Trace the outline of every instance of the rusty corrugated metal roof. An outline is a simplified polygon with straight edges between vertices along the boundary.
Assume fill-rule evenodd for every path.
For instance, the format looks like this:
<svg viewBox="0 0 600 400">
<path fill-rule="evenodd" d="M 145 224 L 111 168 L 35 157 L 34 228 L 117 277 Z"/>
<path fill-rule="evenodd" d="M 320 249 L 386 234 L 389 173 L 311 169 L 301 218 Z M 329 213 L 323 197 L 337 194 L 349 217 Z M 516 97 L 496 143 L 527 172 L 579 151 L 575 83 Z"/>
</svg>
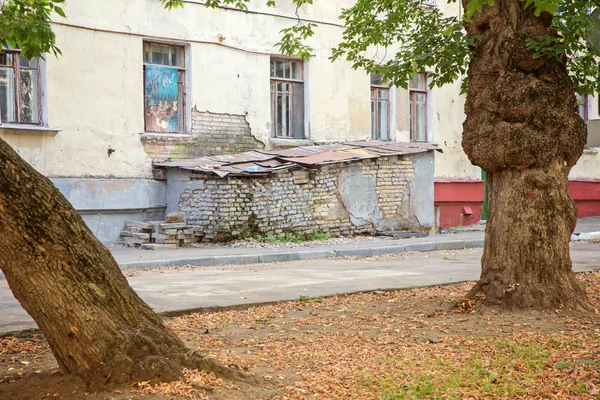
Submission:
<svg viewBox="0 0 600 400">
<path fill-rule="evenodd" d="M 206 173 L 213 173 L 221 177 L 230 175 L 237 176 L 260 176 L 287 169 L 308 167 L 318 165 L 359 161 L 360 160 L 378 158 L 382 156 L 405 155 L 426 152 L 436 150 L 442 152 L 437 146 L 425 143 L 407 143 L 387 142 L 376 140 L 369 141 L 338 143 L 316 146 L 306 146 L 281 150 L 257 150 L 238 154 L 213 156 L 167 162 L 154 163 L 156 167 L 176 168 Z"/>
</svg>

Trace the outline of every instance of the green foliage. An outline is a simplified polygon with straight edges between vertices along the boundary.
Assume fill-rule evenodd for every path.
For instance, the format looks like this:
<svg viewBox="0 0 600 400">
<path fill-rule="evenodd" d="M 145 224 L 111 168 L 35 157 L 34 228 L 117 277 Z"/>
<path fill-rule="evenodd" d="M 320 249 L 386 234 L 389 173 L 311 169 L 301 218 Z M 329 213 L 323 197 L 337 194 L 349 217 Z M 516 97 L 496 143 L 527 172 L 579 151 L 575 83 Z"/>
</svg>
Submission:
<svg viewBox="0 0 600 400">
<path fill-rule="evenodd" d="M 61 54 L 55 43 L 55 35 L 51 28 L 50 19 L 53 12 L 62 17 L 66 17 L 64 11 L 60 6 L 65 0 L 8 0 L 0 5 L 0 46 L 3 48 L 16 48 L 21 49 L 21 54 L 28 58 L 32 58 L 47 53 L 51 53 L 55 55 Z"/>
<path fill-rule="evenodd" d="M 600 80 L 597 79 L 600 73 L 598 62 L 600 55 L 600 47 L 588 39 L 592 36 L 599 33 L 598 28 L 594 26 L 589 14 L 590 1 L 585 0 L 565 1 L 547 0 L 547 3 L 553 3 L 557 6 L 552 23 L 552 27 L 558 35 L 554 37 L 547 36 L 539 40 L 535 40 L 531 38 L 527 40 L 527 47 L 534 51 L 533 57 L 553 57 L 559 59 L 566 57 L 571 77 L 574 83 L 576 93 L 589 94 L 600 91 Z"/>
<path fill-rule="evenodd" d="M 327 232 L 319 231 L 315 231 L 310 233 L 292 232 L 288 232 L 282 237 L 278 237 L 270 233 L 265 235 L 256 235 L 255 238 L 257 241 L 265 243 L 297 243 L 306 241 L 323 240 L 327 240 L 332 236 Z"/>
<path fill-rule="evenodd" d="M 352 63 L 353 67 L 380 74 L 389 82 L 397 86 L 406 87 L 407 81 L 416 73 L 424 70 L 431 71 L 431 86 L 439 86 L 457 80 L 465 75 L 477 37 L 469 37 L 462 28 L 463 21 L 455 17 L 444 16 L 438 9 L 424 6 L 420 0 L 358 0 L 354 6 L 343 11 L 341 16 L 346 28 L 342 42 L 333 51 L 332 59 L 344 58 Z M 589 14 L 590 0 L 523 0 L 525 7 L 534 7 L 536 16 L 545 12 L 554 15 L 552 26 L 556 34 L 537 41 L 530 37 L 526 44 L 535 57 L 546 57 L 565 58 L 577 92 L 590 94 L 600 89 L 598 60 L 600 56 L 600 50 L 592 45 L 588 38 L 595 31 Z M 474 13 L 479 12 L 486 6 L 495 6 L 494 0 L 469 0 L 466 6 L 464 19 L 468 21 Z"/>
<path fill-rule="evenodd" d="M 380 0 L 358 0 L 354 6 L 342 11 L 341 18 L 346 27 L 342 42 L 333 50 L 332 59 L 344 58 L 352 63 L 353 67 L 380 74 L 384 80 L 396 86 L 407 87 L 408 81 L 416 73 L 426 70 L 430 71 L 431 85 L 439 86 L 455 81 L 459 76 L 464 75 L 471 57 L 470 47 L 474 44 L 475 38 L 467 38 L 464 33 L 461 20 L 457 17 L 445 17 L 438 8 L 425 6 L 421 0 L 404 0 L 400 1 Z"/>
<path fill-rule="evenodd" d="M 309 296 L 301 295 L 299 297 L 299 301 L 308 301 L 312 303 L 322 303 L 323 301 L 323 300 L 322 296 L 318 296 L 314 298 L 310 298 Z"/>
</svg>

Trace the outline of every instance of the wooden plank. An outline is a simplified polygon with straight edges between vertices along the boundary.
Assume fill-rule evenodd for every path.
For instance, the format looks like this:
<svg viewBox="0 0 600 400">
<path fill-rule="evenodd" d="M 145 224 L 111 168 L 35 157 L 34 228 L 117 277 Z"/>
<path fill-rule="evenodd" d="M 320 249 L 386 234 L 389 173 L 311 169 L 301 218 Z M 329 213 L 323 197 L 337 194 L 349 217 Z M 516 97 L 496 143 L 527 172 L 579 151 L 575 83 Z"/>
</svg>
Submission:
<svg viewBox="0 0 600 400">
<path fill-rule="evenodd" d="M 152 230 L 154 226 L 152 223 L 144 222 L 131 221 L 126 223 L 126 226 L 131 228 L 133 227 L 142 229 L 147 230 Z"/>
<path fill-rule="evenodd" d="M 168 223 L 160 224 L 160 228 L 164 230 L 175 229 L 183 228 L 187 228 L 187 224 L 184 222 L 180 222 L 182 223 Z"/>
</svg>

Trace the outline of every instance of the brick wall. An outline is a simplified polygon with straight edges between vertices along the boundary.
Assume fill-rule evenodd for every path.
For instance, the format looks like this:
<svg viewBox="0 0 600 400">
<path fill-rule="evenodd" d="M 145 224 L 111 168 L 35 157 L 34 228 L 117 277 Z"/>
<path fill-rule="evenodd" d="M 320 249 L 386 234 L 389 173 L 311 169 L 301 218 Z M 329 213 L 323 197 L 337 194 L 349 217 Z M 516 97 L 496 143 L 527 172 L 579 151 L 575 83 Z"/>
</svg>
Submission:
<svg viewBox="0 0 600 400">
<path fill-rule="evenodd" d="M 195 158 L 203 156 L 238 153 L 260 148 L 264 148 L 264 144 L 252 136 L 250 126 L 243 115 L 220 114 L 208 112 L 201 112 L 193 109 L 191 135 L 183 134 L 142 134 L 142 143 L 147 154 L 155 161 L 164 161 L 168 159 L 178 159 Z"/>
<path fill-rule="evenodd" d="M 420 200 L 409 197 L 410 186 L 415 179 L 413 162 L 410 157 L 383 157 L 374 161 L 368 160 L 354 163 L 325 165 L 316 169 L 289 171 L 270 175 L 266 177 L 235 177 L 220 179 L 213 175 L 199 174 L 190 174 L 190 180 L 179 197 L 178 209 L 184 213 L 188 224 L 202 226 L 207 240 L 220 240 L 266 234 L 282 237 L 287 233 L 310 233 L 316 231 L 328 232 L 333 235 L 345 235 L 374 232 L 385 229 L 425 229 L 411 214 L 412 202 Z M 432 203 L 432 199 L 422 199 Z"/>
</svg>

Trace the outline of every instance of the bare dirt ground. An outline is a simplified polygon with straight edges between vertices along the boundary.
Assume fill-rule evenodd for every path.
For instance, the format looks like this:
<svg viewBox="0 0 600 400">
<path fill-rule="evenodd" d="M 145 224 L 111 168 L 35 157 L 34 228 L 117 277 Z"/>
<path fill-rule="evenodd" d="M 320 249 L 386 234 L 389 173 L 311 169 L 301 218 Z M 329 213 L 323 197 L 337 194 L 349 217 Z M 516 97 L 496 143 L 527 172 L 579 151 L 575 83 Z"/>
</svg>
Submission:
<svg viewBox="0 0 600 400">
<path fill-rule="evenodd" d="M 165 383 L 141 382 L 100 393 L 88 393 L 77 379 L 61 375 L 42 335 L 35 332 L 14 337 L 0 338 L 0 400 L 50 398 L 73 399 L 385 399 L 415 398 L 432 399 L 516 399 L 600 399 L 600 317 L 597 312 L 574 314 L 561 311 L 512 313 L 491 309 L 471 313 L 471 305 L 461 301 L 472 284 L 446 286 L 309 299 L 241 310 L 192 314 L 171 319 L 167 322 L 189 345 L 254 376 L 254 383 L 224 381 L 212 375 L 188 370 L 185 381 Z M 600 272 L 578 275 L 585 284 L 594 307 L 600 308 Z"/>
</svg>

